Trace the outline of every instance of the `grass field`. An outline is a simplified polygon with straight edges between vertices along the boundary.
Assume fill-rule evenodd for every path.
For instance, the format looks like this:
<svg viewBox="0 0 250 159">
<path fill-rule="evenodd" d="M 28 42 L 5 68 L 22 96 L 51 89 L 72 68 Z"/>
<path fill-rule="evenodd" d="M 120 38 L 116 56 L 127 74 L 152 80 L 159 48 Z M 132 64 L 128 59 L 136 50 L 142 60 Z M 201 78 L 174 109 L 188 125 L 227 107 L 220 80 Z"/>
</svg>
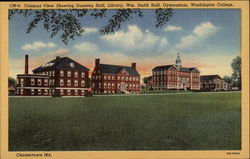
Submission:
<svg viewBox="0 0 250 159">
<path fill-rule="evenodd" d="M 65 150 L 125 150 L 226 150 L 241 149 L 241 104 L 239 91 L 232 93 L 204 93 L 182 94 L 160 95 L 136 96 L 106 96 L 82 98 L 31 98 L 23 97 L 17 98 L 9 97 L 9 151 L 16 151 Z"/>
</svg>

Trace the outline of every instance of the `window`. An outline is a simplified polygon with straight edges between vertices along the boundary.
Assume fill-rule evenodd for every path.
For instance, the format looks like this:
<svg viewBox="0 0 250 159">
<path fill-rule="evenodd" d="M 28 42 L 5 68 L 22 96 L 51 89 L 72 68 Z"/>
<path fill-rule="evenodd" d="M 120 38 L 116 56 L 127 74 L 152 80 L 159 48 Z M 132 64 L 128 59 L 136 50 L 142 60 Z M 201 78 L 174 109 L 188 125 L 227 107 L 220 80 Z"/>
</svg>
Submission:
<svg viewBox="0 0 250 159">
<path fill-rule="evenodd" d="M 84 95 L 84 90 L 81 90 L 81 95 Z"/>
<path fill-rule="evenodd" d="M 48 94 L 48 90 L 46 88 L 44 91 L 44 95 L 47 95 Z"/>
<path fill-rule="evenodd" d="M 38 95 L 41 95 L 41 89 L 38 89 Z"/>
<path fill-rule="evenodd" d="M 34 89 L 31 89 L 31 95 L 34 95 Z"/>
<path fill-rule="evenodd" d="M 108 80 L 112 79 L 110 78 L 112 77 L 108 76 Z"/>
<path fill-rule="evenodd" d="M 95 79 L 95 78 L 94 74 L 92 78 Z"/>
<path fill-rule="evenodd" d="M 112 83 L 112 87 L 114 90 L 114 83 Z"/>
<path fill-rule="evenodd" d="M 82 79 L 83 78 L 85 77 L 85 73 L 83 71 L 81 74 Z"/>
<path fill-rule="evenodd" d="M 22 82 L 20 82 L 23 86 L 24 82 L 24 79 L 22 78 L 19 80 Z"/>
<path fill-rule="evenodd" d="M 38 85 L 41 86 L 41 79 L 38 79 Z"/>
<path fill-rule="evenodd" d="M 64 71 L 62 69 L 60 72 L 60 76 L 64 76 Z"/>
<path fill-rule="evenodd" d="M 75 86 L 78 86 L 78 80 L 75 80 L 74 83 Z"/>
<path fill-rule="evenodd" d="M 52 71 L 52 76 L 55 76 L 55 71 Z"/>
<path fill-rule="evenodd" d="M 20 92 L 21 96 L 23 93 L 23 89 L 21 89 Z"/>
<path fill-rule="evenodd" d="M 85 86 L 85 81 L 83 79 L 81 82 L 81 86 Z"/>
<path fill-rule="evenodd" d="M 67 77 L 71 77 L 71 71 L 67 71 Z"/>
<path fill-rule="evenodd" d="M 60 89 L 60 95 L 64 95 L 64 90 L 62 89 Z"/>
<path fill-rule="evenodd" d="M 74 94 L 77 95 L 78 95 L 78 90 L 74 90 Z"/>
<path fill-rule="evenodd" d="M 112 76 L 112 80 L 115 80 L 115 76 Z"/>
<path fill-rule="evenodd" d="M 124 77 L 122 75 L 121 80 L 124 80 Z"/>
<path fill-rule="evenodd" d="M 45 79 L 44 81 L 44 85 L 47 86 L 48 86 L 48 79 Z"/>
<path fill-rule="evenodd" d="M 104 80 L 106 80 L 106 75 L 104 75 Z"/>
<path fill-rule="evenodd" d="M 101 83 L 99 83 L 99 88 L 101 88 Z"/>
<path fill-rule="evenodd" d="M 67 90 L 67 95 L 71 95 L 71 90 Z"/>
<path fill-rule="evenodd" d="M 74 72 L 74 76 L 77 77 L 78 77 L 78 72 Z"/>
<path fill-rule="evenodd" d="M 60 86 L 63 86 L 64 84 L 64 80 L 62 79 L 60 79 Z"/>
<path fill-rule="evenodd" d="M 120 89 L 120 84 L 118 84 L 118 88 Z"/>
<path fill-rule="evenodd" d="M 71 86 L 71 80 L 67 80 L 67 86 Z"/>
<path fill-rule="evenodd" d="M 35 85 L 35 79 L 32 78 L 31 81 L 31 85 Z"/>
<path fill-rule="evenodd" d="M 111 85 L 109 84 L 111 83 L 108 83 L 108 87 L 109 89 Z"/>
<path fill-rule="evenodd" d="M 106 88 L 106 83 L 104 83 L 104 88 Z"/>
<path fill-rule="evenodd" d="M 126 81 L 130 80 L 128 79 L 130 78 L 126 77 Z"/>
<path fill-rule="evenodd" d="M 117 80 L 120 80 L 120 76 L 116 77 L 119 79 Z"/>
<path fill-rule="evenodd" d="M 74 67 L 74 63 L 72 62 L 68 64 L 70 65 L 69 66 L 73 68 Z"/>
</svg>

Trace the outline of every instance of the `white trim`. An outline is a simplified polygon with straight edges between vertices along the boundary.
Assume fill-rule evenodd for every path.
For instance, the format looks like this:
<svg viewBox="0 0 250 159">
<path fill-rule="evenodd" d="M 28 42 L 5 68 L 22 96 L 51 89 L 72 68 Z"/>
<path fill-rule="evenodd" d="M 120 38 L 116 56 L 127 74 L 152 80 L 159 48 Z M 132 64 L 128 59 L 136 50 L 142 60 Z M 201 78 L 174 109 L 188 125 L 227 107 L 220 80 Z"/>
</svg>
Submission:
<svg viewBox="0 0 250 159">
<path fill-rule="evenodd" d="M 31 76 L 21 75 L 17 75 L 17 77 L 23 77 L 21 78 L 26 77 L 39 78 L 50 78 L 51 76 L 46 77 L 42 76 Z"/>
<path fill-rule="evenodd" d="M 61 87 L 63 88 L 59 87 L 53 88 L 54 87 L 50 88 L 52 87 L 17 87 L 17 89 L 64 89 L 68 90 L 66 89 L 75 90 L 88 90 L 88 88 L 71 88 Z"/>
</svg>

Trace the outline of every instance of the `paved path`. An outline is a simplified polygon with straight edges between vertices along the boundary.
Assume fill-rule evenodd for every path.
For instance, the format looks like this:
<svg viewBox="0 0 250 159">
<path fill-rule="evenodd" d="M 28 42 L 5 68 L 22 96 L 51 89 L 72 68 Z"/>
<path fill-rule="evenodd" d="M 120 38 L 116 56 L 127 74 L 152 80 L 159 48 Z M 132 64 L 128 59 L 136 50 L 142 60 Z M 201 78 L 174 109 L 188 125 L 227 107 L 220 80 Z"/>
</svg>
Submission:
<svg viewBox="0 0 250 159">
<path fill-rule="evenodd" d="M 163 95 L 172 95 L 189 94 L 202 94 L 219 93 L 229 93 L 242 92 L 240 91 L 226 91 L 224 92 L 189 92 L 173 93 L 159 93 L 143 94 L 117 94 L 101 95 L 93 95 L 93 97 L 112 96 L 146 96 Z M 8 96 L 12 98 L 13 97 L 18 98 L 22 97 L 39 98 L 53 98 L 50 96 Z M 63 96 L 63 98 L 81 98 L 86 96 Z M 54 97 L 57 98 L 61 98 L 59 97 Z"/>
<path fill-rule="evenodd" d="M 218 93 L 229 93 L 242 92 L 240 91 L 226 91 L 224 92 L 189 92 L 173 93 L 159 93 L 143 94 L 115 94 L 111 95 L 113 94 L 107 95 L 92 95 L 95 96 L 99 96 L 97 97 L 102 96 L 145 96 L 160 95 L 172 95 L 187 94 L 203 94 Z"/>
</svg>

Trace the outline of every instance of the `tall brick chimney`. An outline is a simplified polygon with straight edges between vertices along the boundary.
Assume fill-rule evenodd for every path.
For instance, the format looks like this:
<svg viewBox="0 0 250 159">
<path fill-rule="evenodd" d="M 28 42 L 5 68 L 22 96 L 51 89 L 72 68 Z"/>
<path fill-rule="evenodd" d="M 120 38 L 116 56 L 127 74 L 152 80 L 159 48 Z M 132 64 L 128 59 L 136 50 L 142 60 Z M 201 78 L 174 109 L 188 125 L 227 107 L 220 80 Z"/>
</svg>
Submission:
<svg viewBox="0 0 250 159">
<path fill-rule="evenodd" d="M 100 64 L 100 59 L 95 59 L 95 66 L 99 66 Z"/>
<path fill-rule="evenodd" d="M 133 67 L 136 71 L 136 63 L 132 63 L 132 69 Z"/>
<path fill-rule="evenodd" d="M 28 74 L 29 72 L 29 70 L 28 61 L 29 60 L 28 57 L 29 59 L 28 55 L 25 55 L 25 72 L 23 73 Z"/>
</svg>

